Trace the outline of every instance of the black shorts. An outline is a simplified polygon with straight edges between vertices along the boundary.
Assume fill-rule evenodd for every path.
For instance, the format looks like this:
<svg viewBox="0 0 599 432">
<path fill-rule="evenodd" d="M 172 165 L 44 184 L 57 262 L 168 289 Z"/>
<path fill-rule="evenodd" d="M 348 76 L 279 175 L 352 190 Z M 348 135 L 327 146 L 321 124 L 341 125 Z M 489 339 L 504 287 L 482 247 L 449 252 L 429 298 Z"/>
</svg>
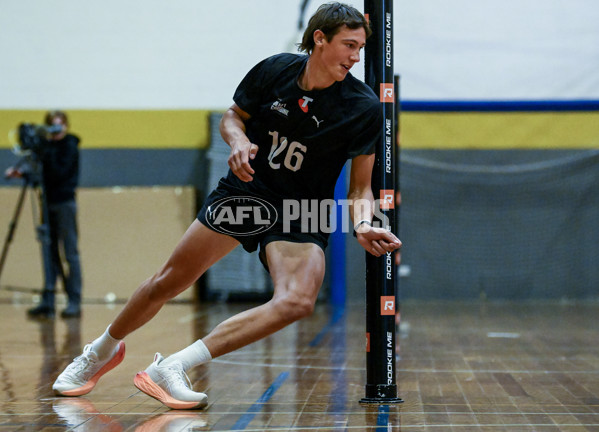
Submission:
<svg viewBox="0 0 599 432">
<path fill-rule="evenodd" d="M 264 249 L 267 244 L 274 241 L 286 241 L 300 243 L 313 243 L 319 246 L 324 251 L 328 244 L 328 234 L 320 232 L 302 232 L 300 222 L 292 221 L 285 225 L 279 216 L 283 214 L 281 201 L 268 198 L 260 197 L 242 190 L 232 187 L 221 181 L 215 190 L 209 194 L 197 216 L 198 221 L 214 231 L 228 235 L 238 240 L 247 252 L 254 252 L 260 247 L 260 257 L 264 264 Z"/>
</svg>

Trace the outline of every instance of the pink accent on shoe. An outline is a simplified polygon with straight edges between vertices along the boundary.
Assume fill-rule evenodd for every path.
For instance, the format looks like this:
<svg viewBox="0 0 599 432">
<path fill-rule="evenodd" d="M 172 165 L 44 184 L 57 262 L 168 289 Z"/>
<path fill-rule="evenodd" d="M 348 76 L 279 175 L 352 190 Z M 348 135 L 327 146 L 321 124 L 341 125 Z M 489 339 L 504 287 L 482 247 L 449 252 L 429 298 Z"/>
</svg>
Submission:
<svg viewBox="0 0 599 432">
<path fill-rule="evenodd" d="M 190 402 L 186 401 L 182 401 L 175 399 L 167 393 L 153 381 L 145 371 L 137 373 L 134 379 L 134 385 L 143 392 L 159 401 L 171 409 L 190 409 L 204 405 L 204 403 L 195 401 Z"/>
<path fill-rule="evenodd" d="M 111 360 L 105 365 L 84 385 L 78 388 L 61 392 L 60 394 L 66 396 L 79 396 L 84 395 L 88 393 L 94 388 L 98 381 L 104 374 L 108 372 L 121 363 L 124 358 L 125 354 L 125 343 L 121 340 L 118 345 L 118 349 L 117 352 Z"/>
</svg>

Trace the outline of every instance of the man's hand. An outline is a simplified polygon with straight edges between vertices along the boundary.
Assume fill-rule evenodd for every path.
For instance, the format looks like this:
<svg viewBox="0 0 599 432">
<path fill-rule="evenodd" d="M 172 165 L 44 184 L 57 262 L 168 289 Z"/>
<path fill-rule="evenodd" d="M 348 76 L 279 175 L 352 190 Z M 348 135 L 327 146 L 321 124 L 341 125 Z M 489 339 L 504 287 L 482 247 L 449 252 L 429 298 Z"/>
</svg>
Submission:
<svg viewBox="0 0 599 432">
<path fill-rule="evenodd" d="M 23 177 L 23 173 L 19 170 L 14 168 L 15 167 L 9 167 L 5 172 L 4 174 L 5 178 L 21 178 Z"/>
<path fill-rule="evenodd" d="M 357 240 L 364 249 L 373 255 L 377 257 L 381 256 L 389 252 L 400 249 L 402 244 L 400 240 L 392 233 L 386 229 L 382 228 L 375 228 L 363 223 L 356 233 Z"/>
<path fill-rule="evenodd" d="M 235 104 L 233 104 L 224 114 L 219 125 L 219 129 L 224 140 L 232 148 L 228 160 L 228 164 L 232 172 L 241 180 L 245 182 L 249 182 L 253 180 L 253 175 L 255 172 L 249 162 L 254 159 L 258 150 L 258 146 L 250 142 L 246 134 L 246 128 L 245 123 L 250 120 L 250 115 Z"/>
<path fill-rule="evenodd" d="M 254 159 L 258 150 L 258 146 L 247 141 L 237 141 L 231 144 L 231 151 L 228 160 L 228 164 L 232 172 L 241 180 L 245 182 L 249 182 L 253 180 L 252 176 L 255 172 L 251 166 L 249 161 Z"/>
</svg>

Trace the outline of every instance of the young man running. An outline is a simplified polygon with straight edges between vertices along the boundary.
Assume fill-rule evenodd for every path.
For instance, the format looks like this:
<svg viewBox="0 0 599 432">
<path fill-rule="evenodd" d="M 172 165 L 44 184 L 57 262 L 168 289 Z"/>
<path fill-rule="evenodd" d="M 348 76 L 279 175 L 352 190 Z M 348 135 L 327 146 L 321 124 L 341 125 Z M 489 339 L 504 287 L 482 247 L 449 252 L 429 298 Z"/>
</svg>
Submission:
<svg viewBox="0 0 599 432">
<path fill-rule="evenodd" d="M 207 404 L 207 395 L 191 390 L 185 371 L 259 340 L 312 313 L 324 276 L 327 235 L 324 229 L 308 229 L 298 220 L 274 220 L 269 229 L 250 235 L 222 234 L 215 223 L 215 211 L 225 202 L 234 203 L 236 199 L 255 199 L 274 207 L 279 215 L 284 215 L 286 203 L 304 200 L 319 202 L 332 198 L 336 181 L 347 159 L 352 159 L 349 191 L 350 209 L 360 245 L 371 254 L 380 256 L 402 246 L 398 238 L 386 229 L 373 227 L 371 223 L 374 199 L 370 184 L 374 159 L 374 146 L 381 136 L 381 109 L 379 99 L 369 87 L 349 74 L 349 70 L 358 62 L 370 30 L 364 16 L 354 8 L 340 3 L 330 3 L 321 6 L 308 23 L 300 48 L 309 55 L 281 54 L 262 61 L 247 74 L 235 92 L 234 103 L 224 114 L 220 126 L 221 135 L 231 148 L 228 162 L 230 170 L 207 199 L 195 220 L 162 268 L 136 290 L 123 309 L 102 335 L 84 348 L 83 354 L 75 359 L 56 380 L 52 388 L 58 395 L 81 396 L 91 391 L 101 376 L 121 362 L 125 349 L 123 338 L 149 321 L 165 303 L 189 287 L 212 265 L 240 244 L 248 251 L 260 250 L 260 256 L 274 282 L 274 295 L 267 303 L 238 314 L 222 322 L 203 338 L 165 359 L 158 353 L 149 367 L 135 376 L 134 383 L 139 389 L 173 409 L 199 408 Z M 352 204 L 368 202 L 369 206 Z"/>
</svg>

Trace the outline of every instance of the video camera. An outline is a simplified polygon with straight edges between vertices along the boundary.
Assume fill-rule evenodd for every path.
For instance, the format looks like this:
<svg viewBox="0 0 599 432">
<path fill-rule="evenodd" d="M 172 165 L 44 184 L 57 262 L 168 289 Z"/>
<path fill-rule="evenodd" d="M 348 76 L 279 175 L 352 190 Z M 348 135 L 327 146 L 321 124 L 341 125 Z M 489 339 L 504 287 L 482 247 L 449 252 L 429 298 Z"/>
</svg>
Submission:
<svg viewBox="0 0 599 432">
<path fill-rule="evenodd" d="M 64 125 L 40 125 L 29 123 L 21 123 L 16 130 L 12 130 L 9 134 L 9 139 L 13 145 L 14 152 L 19 155 L 29 155 L 32 153 L 39 155 L 42 149 L 44 143 L 49 137 L 51 135 L 59 133 L 63 130 Z"/>
</svg>

